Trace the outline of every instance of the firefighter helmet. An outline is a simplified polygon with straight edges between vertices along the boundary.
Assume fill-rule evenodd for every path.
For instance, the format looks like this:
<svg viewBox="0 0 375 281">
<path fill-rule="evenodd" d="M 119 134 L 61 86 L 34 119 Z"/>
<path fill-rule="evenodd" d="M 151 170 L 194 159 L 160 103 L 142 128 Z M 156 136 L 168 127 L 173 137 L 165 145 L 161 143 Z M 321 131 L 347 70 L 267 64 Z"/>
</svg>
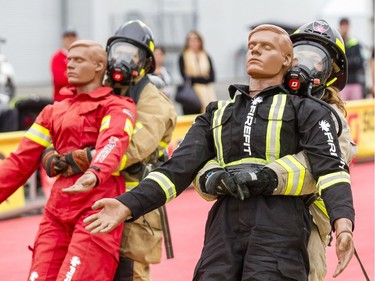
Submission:
<svg viewBox="0 0 375 281">
<path fill-rule="evenodd" d="M 344 41 L 338 31 L 330 26 L 325 20 L 316 20 L 316 21 L 303 25 L 294 32 L 290 37 L 293 43 L 294 47 L 302 45 L 312 45 L 324 47 L 331 57 L 333 70 L 327 78 L 321 82 L 324 82 L 326 87 L 330 86 L 334 86 L 340 90 L 344 88 L 347 82 L 347 59 L 345 53 L 345 46 Z"/>
<path fill-rule="evenodd" d="M 140 20 L 133 20 L 125 23 L 116 31 L 114 35 L 108 39 L 106 48 L 109 55 L 108 69 L 111 76 L 110 79 L 114 78 L 115 82 L 120 82 L 123 84 L 129 84 L 132 78 L 141 75 L 154 72 L 155 66 L 155 61 L 153 53 L 154 45 L 153 35 L 150 28 Z M 121 47 L 123 49 L 131 50 L 131 47 L 125 47 L 130 45 L 134 46 L 138 53 L 139 60 L 131 63 L 125 60 L 122 63 L 117 60 L 111 60 L 111 56 L 116 52 L 115 48 Z M 131 56 L 135 54 L 127 54 Z"/>
</svg>

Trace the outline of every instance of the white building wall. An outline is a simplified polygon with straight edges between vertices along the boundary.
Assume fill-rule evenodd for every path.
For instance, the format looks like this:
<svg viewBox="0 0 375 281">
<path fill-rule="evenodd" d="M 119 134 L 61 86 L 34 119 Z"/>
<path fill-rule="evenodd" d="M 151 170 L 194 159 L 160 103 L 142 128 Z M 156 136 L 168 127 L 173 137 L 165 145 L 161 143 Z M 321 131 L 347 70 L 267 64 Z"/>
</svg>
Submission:
<svg viewBox="0 0 375 281">
<path fill-rule="evenodd" d="M 58 46 L 60 41 L 59 30 L 60 21 L 59 4 L 59 0 L 35 0 L 31 1 L 23 0 L 14 0 L 10 1 L 4 0 L 0 0 L 0 37 L 6 38 L 7 42 L 4 46 L 0 46 L 2 51 L 14 66 L 16 75 L 15 80 L 17 84 L 37 84 L 49 82 L 49 59 L 53 52 Z"/>
<path fill-rule="evenodd" d="M 139 1 L 125 0 L 0 0 L 0 37 L 7 38 L 7 44 L 0 47 L 14 66 L 16 73 L 16 82 L 20 85 L 50 85 L 49 61 L 52 54 L 60 45 L 60 37 L 64 21 L 67 26 L 76 28 L 81 38 L 97 40 L 105 46 L 108 37 L 112 35 L 120 24 L 132 18 L 138 16 L 153 29 L 156 43 L 160 43 L 159 39 L 171 45 L 173 50 L 167 62 L 176 80 L 180 79 L 177 69 L 177 54 L 182 48 L 186 33 L 196 24 L 197 30 L 203 35 L 206 48 L 213 59 L 218 81 L 230 81 L 240 76 L 246 77 L 244 70 L 244 60 L 236 61 L 236 54 L 241 47 L 245 47 L 250 25 L 257 23 L 276 22 L 297 26 L 306 22 L 319 18 L 330 0 L 284 0 L 280 1 L 270 0 L 255 1 L 247 0 L 236 0 L 232 1 L 218 0 L 146 0 Z M 356 25 L 353 34 L 362 27 Z M 158 15 L 166 15 L 163 22 Z M 66 13 L 62 13 L 62 6 L 66 7 Z M 171 15 L 176 15 L 173 22 Z M 159 32 L 164 29 L 164 33 Z"/>
</svg>

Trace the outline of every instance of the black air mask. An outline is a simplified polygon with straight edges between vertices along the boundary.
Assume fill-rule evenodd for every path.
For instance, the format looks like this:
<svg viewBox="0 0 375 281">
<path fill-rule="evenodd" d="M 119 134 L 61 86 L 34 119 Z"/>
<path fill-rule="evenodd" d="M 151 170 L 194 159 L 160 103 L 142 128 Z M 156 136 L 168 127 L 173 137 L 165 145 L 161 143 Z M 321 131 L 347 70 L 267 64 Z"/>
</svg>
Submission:
<svg viewBox="0 0 375 281">
<path fill-rule="evenodd" d="M 123 85 L 131 85 L 136 77 L 140 75 L 145 63 L 145 58 L 146 56 L 145 51 L 130 43 L 121 41 L 116 41 L 110 45 L 108 51 L 108 73 L 109 79 L 116 83 Z"/>
<path fill-rule="evenodd" d="M 312 99 L 327 107 L 336 116 L 339 128 L 337 135 L 340 136 L 342 129 L 342 125 L 339 117 L 335 109 L 334 109 L 328 104 L 320 99 L 323 96 L 327 81 L 331 74 L 332 68 L 332 59 L 327 50 L 321 45 L 311 42 L 307 43 L 303 41 L 300 43 L 295 44 L 293 49 L 294 55 L 292 67 L 285 76 L 284 81 L 284 87 L 288 89 L 291 94 L 304 96 Z"/>
</svg>

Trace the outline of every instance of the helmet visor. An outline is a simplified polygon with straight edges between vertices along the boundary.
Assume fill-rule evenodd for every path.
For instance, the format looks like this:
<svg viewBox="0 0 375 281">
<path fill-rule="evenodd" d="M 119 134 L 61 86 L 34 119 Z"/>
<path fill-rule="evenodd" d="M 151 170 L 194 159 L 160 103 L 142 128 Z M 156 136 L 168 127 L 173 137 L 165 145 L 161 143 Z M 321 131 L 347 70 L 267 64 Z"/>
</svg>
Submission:
<svg viewBox="0 0 375 281">
<path fill-rule="evenodd" d="M 331 60 L 329 55 L 327 51 L 320 47 L 308 44 L 299 44 L 293 48 L 294 55 L 293 62 L 293 66 L 298 66 L 302 67 L 308 71 L 311 78 L 320 80 L 320 84 L 324 83 L 325 84 L 330 74 L 331 70 Z"/>
<path fill-rule="evenodd" d="M 108 59 L 109 65 L 118 65 L 123 64 L 127 65 L 129 69 L 140 70 L 137 68 L 142 68 L 144 62 L 146 57 L 146 53 L 145 50 L 138 47 L 130 43 L 126 42 L 119 41 L 114 43 L 109 47 L 108 54 Z"/>
</svg>

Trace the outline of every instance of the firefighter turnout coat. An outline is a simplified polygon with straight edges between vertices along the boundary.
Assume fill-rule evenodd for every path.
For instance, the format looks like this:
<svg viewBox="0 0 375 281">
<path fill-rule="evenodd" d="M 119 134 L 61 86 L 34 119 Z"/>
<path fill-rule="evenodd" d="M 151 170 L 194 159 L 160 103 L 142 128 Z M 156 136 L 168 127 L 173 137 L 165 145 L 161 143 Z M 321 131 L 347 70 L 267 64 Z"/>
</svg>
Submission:
<svg viewBox="0 0 375 281">
<path fill-rule="evenodd" d="M 230 169 L 252 168 L 256 170 L 282 157 L 304 150 L 311 167 L 311 173 L 324 200 L 332 223 L 337 218 L 346 217 L 354 221 L 354 214 L 348 167 L 340 158 L 340 151 L 332 117 L 327 109 L 315 101 L 301 97 L 289 95 L 282 87 L 270 87 L 253 98 L 248 95 L 248 86 L 233 85 L 229 88 L 232 100 L 211 103 L 207 108 L 206 113 L 198 117 L 169 161 L 153 172 L 134 190 L 117 198 L 131 209 L 134 219 L 172 200 L 189 186 L 198 172 L 207 161 L 216 158 L 220 166 Z M 214 280 L 218 276 L 224 280 L 238 280 L 241 275 L 256 279 L 257 269 L 261 267 L 264 261 L 271 258 L 266 250 L 273 252 L 274 261 L 283 276 L 300 280 L 307 280 L 308 264 L 306 248 L 309 231 L 309 222 L 307 218 L 307 210 L 302 199 L 297 196 L 258 196 L 242 201 L 229 197 L 222 197 L 214 205 L 210 213 L 206 228 L 205 245 L 195 273 L 195 280 Z M 235 240 L 243 246 L 250 242 L 265 249 L 264 259 L 255 258 L 250 251 L 239 253 Z M 245 260 L 253 260 L 244 272 L 241 266 Z M 228 253 L 227 243 L 231 243 L 229 237 L 237 237 L 229 247 L 233 251 Z M 225 255 L 229 255 L 228 267 L 219 266 L 226 260 Z M 213 248 L 221 250 L 212 254 Z"/>
<path fill-rule="evenodd" d="M 176 125 L 177 115 L 173 104 L 155 85 L 150 82 L 147 74 L 131 89 L 132 93 L 131 95 L 136 102 L 137 108 L 137 120 L 132 139 L 126 153 L 126 169 L 121 172 L 126 181 L 126 189 L 129 191 L 138 185 L 144 174 L 146 174 L 147 165 L 150 164 L 152 168 L 159 158 L 167 154 L 168 145 L 171 140 L 173 131 Z M 162 249 L 162 229 L 159 210 L 154 210 L 133 223 L 126 223 L 124 227 L 123 236 L 121 243 L 120 255 L 131 259 L 148 266 L 151 263 L 158 263 L 161 261 Z M 147 274 L 143 273 L 139 276 L 144 276 Z"/>
</svg>

